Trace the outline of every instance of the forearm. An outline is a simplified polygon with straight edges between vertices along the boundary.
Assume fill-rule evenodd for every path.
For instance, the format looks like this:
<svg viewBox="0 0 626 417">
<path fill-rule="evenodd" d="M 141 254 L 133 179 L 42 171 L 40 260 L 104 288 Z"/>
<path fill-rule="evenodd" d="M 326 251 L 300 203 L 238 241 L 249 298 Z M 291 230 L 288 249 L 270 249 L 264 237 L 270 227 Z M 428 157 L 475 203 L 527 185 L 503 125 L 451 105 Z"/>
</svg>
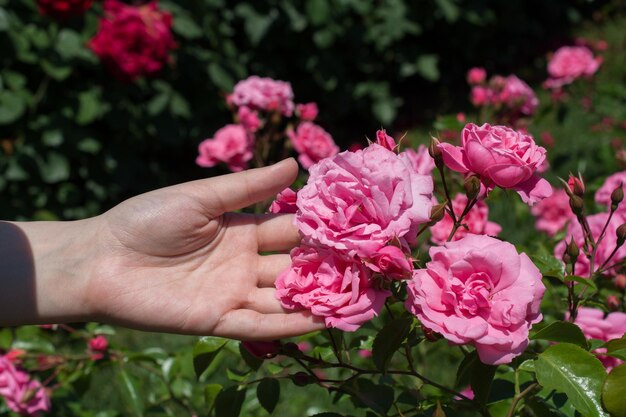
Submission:
<svg viewBox="0 0 626 417">
<path fill-rule="evenodd" d="M 95 234 L 92 219 L 72 222 L 0 222 L 0 326 L 53 323 L 87 320 L 90 312 L 85 300 L 86 276 L 88 272 L 88 259 L 93 255 L 94 245 L 90 243 Z"/>
</svg>

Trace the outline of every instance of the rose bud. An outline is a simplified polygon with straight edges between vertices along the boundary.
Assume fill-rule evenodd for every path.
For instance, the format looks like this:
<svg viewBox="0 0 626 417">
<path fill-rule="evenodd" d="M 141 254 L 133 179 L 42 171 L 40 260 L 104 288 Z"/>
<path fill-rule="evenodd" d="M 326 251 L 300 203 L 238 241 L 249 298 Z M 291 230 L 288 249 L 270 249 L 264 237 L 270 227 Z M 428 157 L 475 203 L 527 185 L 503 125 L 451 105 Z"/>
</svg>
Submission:
<svg viewBox="0 0 626 417">
<path fill-rule="evenodd" d="M 413 269 L 412 263 L 401 249 L 395 246 L 390 245 L 382 248 L 372 255 L 368 262 L 366 260 L 366 265 L 375 272 L 381 273 L 387 278 L 400 280 L 408 278 L 411 276 Z"/>
<path fill-rule="evenodd" d="M 268 342 L 260 341 L 252 342 L 242 341 L 241 343 L 244 348 L 251 354 L 256 357 L 260 359 L 269 359 L 275 357 L 278 353 L 281 346 L 280 341 L 274 341 Z"/>
<path fill-rule="evenodd" d="M 445 211 L 446 203 L 442 203 L 440 204 L 434 205 L 431 210 L 430 219 L 431 224 L 434 224 L 438 222 L 443 219 L 445 215 Z"/>
<path fill-rule="evenodd" d="M 619 310 L 621 304 L 617 296 L 613 295 L 608 295 L 606 301 L 607 306 L 610 312 L 611 311 L 615 311 Z"/>
<path fill-rule="evenodd" d="M 572 211 L 576 216 L 581 216 L 583 213 L 584 207 L 584 203 L 581 197 L 577 195 L 573 194 L 570 197 L 569 204 Z"/>
<path fill-rule="evenodd" d="M 396 147 L 396 143 L 394 139 L 386 133 L 385 129 L 381 129 L 377 131 L 376 136 L 377 141 L 375 142 L 379 145 L 391 151 L 394 151 Z"/>
<path fill-rule="evenodd" d="M 569 262 L 573 264 L 577 261 L 580 252 L 578 247 L 574 240 L 572 238 L 569 243 L 566 247 L 566 252 L 569 257 Z"/>
<path fill-rule="evenodd" d="M 481 185 L 480 181 L 478 177 L 472 175 L 466 179 L 463 185 L 468 200 L 472 200 L 478 196 L 480 192 Z"/>
<path fill-rule="evenodd" d="M 610 196 L 611 200 L 611 211 L 615 211 L 624 198 L 624 192 L 622 187 L 623 185 L 624 184 L 620 183 L 617 188 L 614 189 Z"/>
<path fill-rule="evenodd" d="M 108 343 L 107 339 L 103 336 L 99 335 L 89 340 L 89 348 L 93 351 L 103 352 L 107 350 L 108 348 Z"/>
<path fill-rule="evenodd" d="M 581 197 L 584 195 L 585 189 L 584 183 L 582 179 L 582 177 L 580 173 L 579 172 L 578 177 L 574 177 L 570 172 L 570 175 L 567 182 L 570 189 L 574 195 Z"/>
<path fill-rule="evenodd" d="M 431 137 L 431 142 L 428 149 L 429 154 L 433 159 L 438 169 L 440 169 L 443 165 L 443 158 L 441 149 L 439 148 L 440 142 L 439 140 L 433 137 Z"/>
<path fill-rule="evenodd" d="M 615 277 L 614 282 L 615 286 L 619 289 L 623 290 L 626 289 L 626 275 L 622 274 L 619 274 Z"/>
<path fill-rule="evenodd" d="M 299 358 L 303 356 L 303 353 L 298 345 L 292 342 L 291 342 L 284 344 L 282 347 L 281 353 L 287 356 L 295 358 Z"/>
<path fill-rule="evenodd" d="M 626 240 L 626 223 L 620 226 L 616 229 L 617 243 L 617 247 L 621 247 Z"/>
</svg>

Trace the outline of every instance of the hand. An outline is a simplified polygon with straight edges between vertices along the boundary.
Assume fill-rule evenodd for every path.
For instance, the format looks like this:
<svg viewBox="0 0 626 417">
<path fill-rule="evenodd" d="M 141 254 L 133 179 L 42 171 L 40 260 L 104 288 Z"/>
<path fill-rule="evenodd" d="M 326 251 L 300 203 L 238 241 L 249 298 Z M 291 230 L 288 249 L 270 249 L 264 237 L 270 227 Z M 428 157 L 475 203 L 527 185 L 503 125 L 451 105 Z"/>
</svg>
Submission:
<svg viewBox="0 0 626 417">
<path fill-rule="evenodd" d="M 230 212 L 273 196 L 293 182 L 297 174 L 297 164 L 291 159 L 269 167 L 186 183 L 154 191 L 129 199 L 83 226 L 84 233 L 92 238 L 88 257 L 83 262 L 82 304 L 90 319 L 139 329 L 191 334 L 213 335 L 246 340 L 272 339 L 302 334 L 324 328 L 323 322 L 316 320 L 306 312 L 286 312 L 274 296 L 274 282 L 278 274 L 289 265 L 290 259 L 288 254 L 259 255 L 259 252 L 286 251 L 298 244 L 300 237 L 293 223 L 293 215 L 255 215 Z"/>
</svg>

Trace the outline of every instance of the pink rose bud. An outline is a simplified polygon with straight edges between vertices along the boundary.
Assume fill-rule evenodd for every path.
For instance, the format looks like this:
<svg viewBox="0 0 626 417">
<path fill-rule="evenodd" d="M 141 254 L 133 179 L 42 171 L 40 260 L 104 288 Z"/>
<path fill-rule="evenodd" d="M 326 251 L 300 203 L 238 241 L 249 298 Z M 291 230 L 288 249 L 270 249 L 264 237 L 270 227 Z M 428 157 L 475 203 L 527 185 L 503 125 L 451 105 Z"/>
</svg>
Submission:
<svg viewBox="0 0 626 417">
<path fill-rule="evenodd" d="M 620 301 L 617 296 L 613 295 L 609 295 L 606 300 L 607 308 L 611 311 L 617 311 L 619 310 L 621 305 Z"/>
<path fill-rule="evenodd" d="M 623 290 L 626 289 L 626 275 L 622 274 L 619 274 L 615 277 L 614 282 L 615 286 L 619 289 Z"/>
<path fill-rule="evenodd" d="M 491 90 L 485 87 L 481 86 L 474 86 L 471 91 L 471 96 L 470 100 L 475 107 L 480 107 L 488 104 L 491 98 L 492 94 Z"/>
<path fill-rule="evenodd" d="M 99 335 L 89 340 L 89 348 L 93 351 L 101 352 L 105 352 L 108 348 L 108 343 L 107 339 L 103 336 Z"/>
<path fill-rule="evenodd" d="M 466 121 L 466 115 L 462 112 L 458 112 L 456 116 L 456 120 L 461 123 L 465 123 Z"/>
<path fill-rule="evenodd" d="M 431 137 L 431 141 L 428 150 L 429 154 L 433 159 L 438 169 L 440 169 L 443 165 L 442 152 L 439 146 L 441 142 L 437 139 L 433 137 Z"/>
<path fill-rule="evenodd" d="M 572 193 L 577 196 L 582 197 L 584 196 L 585 188 L 585 186 L 581 175 L 580 172 L 577 178 L 570 173 L 568 180 L 568 186 Z"/>
<path fill-rule="evenodd" d="M 468 71 L 467 76 L 467 82 L 471 85 L 479 84 L 483 83 L 486 79 L 487 73 L 485 69 L 481 67 L 473 67 Z"/>
<path fill-rule="evenodd" d="M 360 349 L 358 352 L 359 357 L 364 358 L 368 358 L 372 356 L 372 351 L 367 349 Z"/>
<path fill-rule="evenodd" d="M 378 272 L 391 279 L 395 279 L 399 280 L 409 278 L 413 270 L 412 263 L 401 249 L 395 246 L 390 245 L 382 248 L 377 252 L 372 255 L 369 261 L 366 261 L 366 265 L 375 272 Z"/>
<path fill-rule="evenodd" d="M 395 141 L 391 136 L 387 135 L 385 129 L 381 129 L 377 131 L 376 136 L 377 140 L 376 143 L 387 149 L 391 151 L 394 151 L 396 147 L 396 143 Z"/>
<path fill-rule="evenodd" d="M 251 354 L 256 357 L 260 359 L 267 359 L 275 357 L 278 353 L 281 346 L 281 343 L 278 341 L 272 341 L 268 342 L 264 341 L 256 341 L 252 342 L 248 341 L 242 341 L 241 343 L 244 348 Z"/>
<path fill-rule="evenodd" d="M 317 103 L 311 102 L 304 104 L 297 104 L 296 107 L 297 112 L 301 120 L 308 121 L 312 121 L 317 118 L 318 112 L 318 108 Z"/>
</svg>

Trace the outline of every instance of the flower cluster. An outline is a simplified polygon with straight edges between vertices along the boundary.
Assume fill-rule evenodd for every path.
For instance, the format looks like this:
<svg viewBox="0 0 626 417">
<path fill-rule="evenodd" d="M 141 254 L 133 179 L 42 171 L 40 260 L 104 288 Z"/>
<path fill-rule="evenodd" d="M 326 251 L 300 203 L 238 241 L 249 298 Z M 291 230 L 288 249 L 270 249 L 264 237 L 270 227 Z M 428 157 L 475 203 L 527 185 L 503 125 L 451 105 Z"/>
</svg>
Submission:
<svg viewBox="0 0 626 417">
<path fill-rule="evenodd" d="M 30 377 L 28 373 L 20 369 L 6 356 L 0 356 L 0 395 L 4 398 L 9 409 L 21 415 L 33 416 L 40 412 L 47 412 L 50 408 L 50 401 L 48 395 L 40 382 Z"/>
<path fill-rule="evenodd" d="M 551 58 L 548 64 L 548 69 L 549 77 L 545 83 L 545 87 L 553 89 L 559 89 L 581 77 L 589 77 L 597 71 L 602 61 L 602 57 L 594 57 L 593 52 L 588 48 L 584 46 L 564 46 L 557 50 Z"/>
<path fill-rule="evenodd" d="M 93 0 L 37 0 L 37 5 L 41 14 L 44 15 L 50 16 L 57 19 L 65 20 L 75 16 L 80 16 L 91 7 Z"/>
<path fill-rule="evenodd" d="M 153 76 L 161 71 L 163 67 L 171 61 L 170 53 L 176 46 L 172 33 L 172 15 L 160 10 L 156 1 L 139 6 L 131 6 L 116 0 L 104 0 L 104 16 L 100 23 L 98 31 L 88 44 L 90 48 L 111 71 L 115 76 L 125 81 L 133 81 L 142 76 Z"/>
</svg>

